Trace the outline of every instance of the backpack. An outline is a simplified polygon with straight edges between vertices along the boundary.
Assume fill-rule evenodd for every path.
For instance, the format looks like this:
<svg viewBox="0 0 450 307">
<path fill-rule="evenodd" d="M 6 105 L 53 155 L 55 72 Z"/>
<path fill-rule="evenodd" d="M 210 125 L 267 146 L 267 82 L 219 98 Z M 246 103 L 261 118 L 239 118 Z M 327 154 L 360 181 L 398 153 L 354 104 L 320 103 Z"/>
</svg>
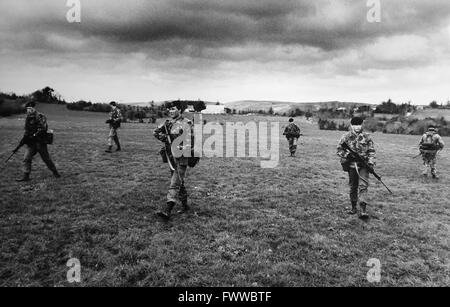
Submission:
<svg viewBox="0 0 450 307">
<path fill-rule="evenodd" d="M 296 125 L 294 124 L 287 126 L 284 133 L 282 134 L 289 138 L 290 137 L 299 138 L 301 136 L 301 132 L 299 127 Z"/>
<path fill-rule="evenodd" d="M 54 138 L 54 131 L 50 129 L 51 130 L 47 130 L 45 136 L 45 140 L 44 140 L 46 144 L 50 145 L 53 144 Z"/>
<path fill-rule="evenodd" d="M 420 150 L 425 151 L 437 151 L 438 149 L 438 145 L 437 147 L 436 140 L 432 137 L 435 135 L 431 134 L 426 134 L 425 137 L 425 139 L 420 146 Z"/>
</svg>

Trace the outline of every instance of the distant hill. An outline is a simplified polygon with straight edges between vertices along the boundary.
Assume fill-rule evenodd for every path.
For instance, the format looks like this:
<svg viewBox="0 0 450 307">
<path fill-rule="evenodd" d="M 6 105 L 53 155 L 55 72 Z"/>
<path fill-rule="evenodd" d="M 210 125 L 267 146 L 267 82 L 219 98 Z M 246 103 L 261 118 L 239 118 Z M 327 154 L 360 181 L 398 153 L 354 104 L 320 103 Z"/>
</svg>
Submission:
<svg viewBox="0 0 450 307">
<path fill-rule="evenodd" d="M 126 102 L 120 103 L 124 105 L 139 106 L 143 107 L 145 106 L 149 106 L 151 103 L 151 101 L 147 102 Z M 166 101 L 154 101 L 154 104 L 158 106 L 164 104 Z M 204 101 L 206 105 L 215 105 L 218 103 L 216 102 L 208 101 Z M 223 103 L 219 103 L 222 105 L 223 105 Z M 172 101 L 173 100 L 169 100 L 167 101 Z"/>
<path fill-rule="evenodd" d="M 268 111 L 272 107 L 275 113 L 284 113 L 297 108 L 303 111 L 313 111 L 317 110 L 321 108 L 333 108 L 346 107 L 368 105 L 367 103 L 355 102 L 341 102 L 337 101 L 321 102 L 293 102 L 271 101 L 241 100 L 243 101 L 237 101 L 225 103 L 226 108 L 235 109 L 238 111 L 249 111 L 247 110 L 257 111 L 261 110 L 264 111 Z"/>
</svg>

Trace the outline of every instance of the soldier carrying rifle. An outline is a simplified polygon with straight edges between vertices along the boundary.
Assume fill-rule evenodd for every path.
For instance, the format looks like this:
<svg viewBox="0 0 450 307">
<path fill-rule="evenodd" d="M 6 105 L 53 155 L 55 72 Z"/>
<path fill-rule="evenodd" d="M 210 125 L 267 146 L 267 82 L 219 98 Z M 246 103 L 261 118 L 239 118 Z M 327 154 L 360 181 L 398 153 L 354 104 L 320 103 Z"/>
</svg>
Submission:
<svg viewBox="0 0 450 307">
<path fill-rule="evenodd" d="M 27 116 L 25 122 L 25 133 L 19 145 L 20 147 L 26 145 L 27 147 L 23 162 L 23 176 L 15 181 L 22 182 L 30 181 L 30 176 L 33 156 L 34 157 L 38 152 L 47 166 L 53 173 L 56 178 L 59 178 L 60 176 L 48 152 L 47 145 L 52 143 L 47 132 L 48 128 L 46 117 L 42 114 L 37 112 L 35 108 L 35 102 L 31 101 L 25 105 L 27 112 Z"/>
<path fill-rule="evenodd" d="M 109 115 L 109 119 L 105 122 L 110 125 L 109 126 L 110 129 L 108 137 L 108 146 L 107 150 L 104 151 L 111 154 L 112 152 L 113 140 L 116 145 L 117 146 L 116 151 L 121 151 L 121 147 L 118 136 L 117 131 L 121 124 L 122 119 L 122 115 L 120 110 L 117 106 L 116 102 L 113 101 L 109 103 L 112 109 Z"/>
<path fill-rule="evenodd" d="M 289 143 L 290 156 L 294 158 L 297 148 L 297 142 L 301 135 L 301 131 L 299 127 L 294 123 L 294 119 L 290 117 L 289 121 L 289 125 L 285 128 L 283 135 L 285 135 Z"/>
<path fill-rule="evenodd" d="M 167 202 L 157 211 L 157 215 L 166 221 L 170 219 L 171 212 L 175 205 L 181 205 L 181 209 L 178 213 L 183 213 L 189 210 L 188 201 L 188 195 L 185 186 L 185 179 L 188 166 L 193 167 L 197 164 L 199 158 L 194 157 L 193 151 L 192 130 L 193 125 L 191 121 L 183 117 L 183 113 L 187 107 L 187 104 L 181 101 L 175 101 L 166 105 L 171 119 L 167 120 L 154 131 L 154 136 L 159 140 L 165 143 L 165 147 L 160 152 L 164 162 L 169 164 L 171 175 L 171 180 L 167 195 Z"/>
<path fill-rule="evenodd" d="M 341 163 L 344 171 L 348 172 L 349 178 L 351 210 L 347 213 L 353 215 L 357 213 L 357 208 L 358 202 L 360 207 L 360 218 L 367 218 L 368 216 L 366 210 L 367 204 L 367 198 L 369 183 L 369 174 L 374 170 L 376 154 L 373 141 L 369 134 L 363 131 L 362 127 L 363 123 L 363 118 L 356 117 L 351 120 L 351 130 L 342 137 L 337 148 L 337 154 L 341 159 Z"/>
<path fill-rule="evenodd" d="M 433 179 L 438 179 L 437 171 L 436 169 L 437 153 L 444 148 L 444 143 L 441 137 L 437 132 L 436 126 L 431 125 L 426 133 L 422 137 L 419 143 L 419 149 L 422 156 L 424 165 L 424 169 L 422 175 L 426 177 L 428 174 L 428 169 L 430 168 Z"/>
</svg>

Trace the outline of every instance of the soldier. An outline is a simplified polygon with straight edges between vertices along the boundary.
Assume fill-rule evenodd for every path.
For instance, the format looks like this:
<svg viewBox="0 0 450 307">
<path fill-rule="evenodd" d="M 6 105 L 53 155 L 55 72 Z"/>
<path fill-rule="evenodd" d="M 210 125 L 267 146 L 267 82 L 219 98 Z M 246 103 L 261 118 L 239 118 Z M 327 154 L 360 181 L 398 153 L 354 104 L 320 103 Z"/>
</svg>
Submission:
<svg viewBox="0 0 450 307">
<path fill-rule="evenodd" d="M 47 148 L 47 132 L 48 126 L 46 117 L 42 114 L 37 112 L 35 108 L 35 102 L 31 101 L 25 105 L 27 112 L 27 116 L 25 122 L 25 132 L 20 145 L 27 145 L 23 163 L 23 174 L 22 178 L 15 180 L 18 182 L 25 182 L 30 180 L 30 176 L 33 157 L 38 153 L 47 166 L 53 173 L 56 178 L 60 178 L 61 177 L 52 161 Z"/>
<path fill-rule="evenodd" d="M 297 148 L 297 144 L 298 140 L 301 135 L 301 131 L 299 127 L 295 124 L 294 123 L 294 119 L 290 117 L 289 121 L 289 125 L 285 128 L 283 135 L 285 135 L 289 143 L 290 156 L 294 158 L 295 154 Z"/>
<path fill-rule="evenodd" d="M 179 137 L 183 135 L 183 132 L 191 132 L 192 126 L 192 122 L 185 118 L 182 115 L 187 106 L 187 105 L 180 101 L 176 101 L 171 103 L 167 106 L 171 120 L 167 120 L 154 131 L 154 136 L 159 140 L 166 143 L 166 145 L 162 152 L 164 162 L 168 161 L 170 163 L 171 171 L 171 180 L 167 195 L 167 202 L 161 209 L 157 211 L 157 215 L 164 220 L 169 220 L 172 210 L 175 205 L 181 205 L 181 209 L 178 213 L 183 213 L 189 210 L 188 201 L 188 195 L 185 186 L 185 179 L 187 168 L 190 163 L 190 158 L 179 154 L 174 154 L 174 149 L 171 143 Z M 182 150 L 190 146 L 181 141 L 177 149 Z"/>
<path fill-rule="evenodd" d="M 438 179 L 439 178 L 437 174 L 436 167 L 437 153 L 444 148 L 444 143 L 441 137 L 437 132 L 436 126 L 431 125 L 426 133 L 422 137 L 419 144 L 419 149 L 421 153 L 423 159 L 424 165 L 424 170 L 422 174 L 424 177 L 428 176 L 428 168 L 431 168 L 431 172 L 433 179 Z"/>
<path fill-rule="evenodd" d="M 117 133 L 117 129 L 120 127 L 122 119 L 122 115 L 120 110 L 117 106 L 117 103 L 113 101 L 114 102 L 110 102 L 112 109 L 109 115 L 111 117 L 105 123 L 109 124 L 110 130 L 108 138 L 108 149 L 104 151 L 112 154 L 112 150 L 113 140 L 117 147 L 116 151 L 121 151 L 121 147 L 119 141 L 119 139 Z"/>
<path fill-rule="evenodd" d="M 368 216 L 366 212 L 368 188 L 369 186 L 369 170 L 358 161 L 354 154 L 343 148 L 343 144 L 345 143 L 365 160 L 370 167 L 375 166 L 375 153 L 374 144 L 369 134 L 368 134 L 362 130 L 363 118 L 356 117 L 351 120 L 351 130 L 345 134 L 342 137 L 337 148 L 337 154 L 341 159 L 342 168 L 349 174 L 350 198 L 352 207 L 348 214 L 353 215 L 357 213 L 357 206 L 359 201 L 360 211 L 360 218 L 367 218 Z"/>
</svg>

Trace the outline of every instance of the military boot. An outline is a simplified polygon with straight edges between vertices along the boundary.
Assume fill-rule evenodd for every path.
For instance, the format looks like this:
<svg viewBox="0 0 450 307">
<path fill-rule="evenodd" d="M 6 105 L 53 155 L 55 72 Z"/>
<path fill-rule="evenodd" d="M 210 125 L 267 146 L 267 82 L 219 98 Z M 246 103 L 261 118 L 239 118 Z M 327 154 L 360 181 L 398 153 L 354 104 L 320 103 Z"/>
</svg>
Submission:
<svg viewBox="0 0 450 307">
<path fill-rule="evenodd" d="M 365 202 L 361 202 L 360 205 L 361 212 L 359 217 L 362 219 L 367 219 L 369 216 L 366 211 L 367 204 Z"/>
<path fill-rule="evenodd" d="M 112 153 L 112 146 L 108 146 L 108 149 L 104 151 L 107 153 Z"/>
<path fill-rule="evenodd" d="M 347 214 L 352 215 L 358 214 L 357 213 L 357 203 L 356 201 L 352 201 L 351 204 L 352 208 L 351 206 L 351 210 L 347 211 Z"/>
<path fill-rule="evenodd" d="M 157 214 L 159 217 L 166 221 L 170 219 L 170 215 L 173 208 L 175 204 L 176 203 L 171 202 L 167 202 L 167 203 L 163 209 L 158 211 Z"/>
<path fill-rule="evenodd" d="M 28 173 L 24 173 L 22 177 L 18 179 L 15 180 L 18 182 L 25 182 L 30 181 L 30 174 Z"/>
</svg>

